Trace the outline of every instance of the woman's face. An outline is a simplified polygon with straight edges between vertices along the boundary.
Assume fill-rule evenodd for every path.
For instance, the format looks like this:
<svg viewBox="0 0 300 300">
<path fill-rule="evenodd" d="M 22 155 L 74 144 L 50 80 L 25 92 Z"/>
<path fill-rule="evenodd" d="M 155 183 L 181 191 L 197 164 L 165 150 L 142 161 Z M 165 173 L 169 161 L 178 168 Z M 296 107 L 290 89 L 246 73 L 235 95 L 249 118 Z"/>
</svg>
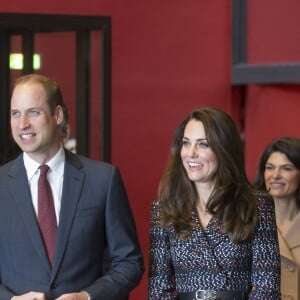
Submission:
<svg viewBox="0 0 300 300">
<path fill-rule="evenodd" d="M 266 162 L 264 174 L 264 177 L 266 188 L 271 195 L 275 198 L 285 198 L 290 197 L 295 195 L 298 188 L 300 184 L 300 172 L 295 166 L 292 162 L 290 162 L 286 155 L 280 152 L 273 152 L 269 157 Z"/>
<path fill-rule="evenodd" d="M 204 127 L 201 121 L 194 120 L 190 120 L 187 124 L 185 128 L 182 142 L 181 155 L 182 162 L 185 169 L 190 180 L 196 183 L 198 182 L 205 183 L 213 183 L 214 179 L 218 166 L 218 162 L 217 158 L 215 154 L 210 147 L 206 138 Z"/>
</svg>

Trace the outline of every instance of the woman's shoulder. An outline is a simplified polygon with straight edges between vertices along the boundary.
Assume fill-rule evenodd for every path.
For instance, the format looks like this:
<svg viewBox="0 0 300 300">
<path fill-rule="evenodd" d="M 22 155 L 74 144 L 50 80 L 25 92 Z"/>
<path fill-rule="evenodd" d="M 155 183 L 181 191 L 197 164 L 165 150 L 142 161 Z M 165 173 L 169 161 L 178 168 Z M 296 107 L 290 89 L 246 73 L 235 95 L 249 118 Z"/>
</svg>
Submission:
<svg viewBox="0 0 300 300">
<path fill-rule="evenodd" d="M 158 200 L 154 200 L 153 202 L 152 200 L 151 207 L 152 216 L 158 216 L 159 214 L 160 208 L 160 204 Z"/>
<path fill-rule="evenodd" d="M 263 208 L 274 207 L 274 200 L 270 194 L 260 192 L 256 194 L 256 199 L 258 207 Z"/>
<path fill-rule="evenodd" d="M 272 196 L 271 196 L 267 194 L 261 193 L 262 194 L 258 194 L 256 198 L 257 200 L 257 206 L 259 218 L 265 221 L 269 220 L 270 222 L 274 220 L 275 218 L 275 204 L 273 199 Z"/>
</svg>

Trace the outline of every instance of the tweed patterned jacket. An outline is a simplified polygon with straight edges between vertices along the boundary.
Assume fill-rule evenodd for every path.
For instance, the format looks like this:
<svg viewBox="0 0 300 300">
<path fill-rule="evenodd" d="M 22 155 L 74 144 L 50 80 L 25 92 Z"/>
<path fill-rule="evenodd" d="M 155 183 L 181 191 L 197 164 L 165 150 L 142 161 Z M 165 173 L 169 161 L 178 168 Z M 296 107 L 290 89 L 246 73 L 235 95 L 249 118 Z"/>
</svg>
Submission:
<svg viewBox="0 0 300 300">
<path fill-rule="evenodd" d="M 209 290 L 249 291 L 249 299 L 256 300 L 280 300 L 280 258 L 276 226 L 273 199 L 261 197 L 257 201 L 259 221 L 255 234 L 252 240 L 239 243 L 234 243 L 230 241 L 229 237 L 221 232 L 221 221 L 214 216 L 204 230 L 201 226 L 196 211 L 192 211 L 192 217 L 196 225 L 190 237 L 184 240 L 177 236 L 172 225 L 167 229 L 161 228 L 157 220 L 159 213 L 159 206 L 157 201 L 153 202 L 152 209 L 150 232 L 150 255 L 148 300 L 171 300 L 176 299 L 179 292 L 192 292 L 198 289 Z"/>
</svg>

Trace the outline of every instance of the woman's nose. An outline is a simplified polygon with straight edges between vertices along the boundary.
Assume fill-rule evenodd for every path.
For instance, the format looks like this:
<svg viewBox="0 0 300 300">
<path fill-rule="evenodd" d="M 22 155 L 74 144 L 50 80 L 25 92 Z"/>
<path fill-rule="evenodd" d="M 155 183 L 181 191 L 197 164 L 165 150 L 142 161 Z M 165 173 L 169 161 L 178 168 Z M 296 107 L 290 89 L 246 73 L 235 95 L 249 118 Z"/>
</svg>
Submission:
<svg viewBox="0 0 300 300">
<path fill-rule="evenodd" d="M 197 152 L 196 147 L 195 145 L 192 145 L 189 150 L 189 156 L 192 157 L 196 157 L 197 156 Z"/>
<path fill-rule="evenodd" d="M 279 168 L 277 168 L 273 170 L 272 175 L 274 178 L 280 178 L 281 177 L 281 173 Z"/>
</svg>

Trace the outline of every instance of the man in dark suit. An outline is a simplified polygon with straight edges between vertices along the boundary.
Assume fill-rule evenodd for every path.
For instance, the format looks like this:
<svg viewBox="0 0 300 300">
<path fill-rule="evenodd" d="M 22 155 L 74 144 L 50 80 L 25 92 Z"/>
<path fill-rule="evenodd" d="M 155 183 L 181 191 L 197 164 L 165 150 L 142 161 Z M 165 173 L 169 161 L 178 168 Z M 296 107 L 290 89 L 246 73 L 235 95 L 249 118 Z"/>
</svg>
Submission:
<svg viewBox="0 0 300 300">
<path fill-rule="evenodd" d="M 35 74 L 21 76 L 16 82 L 11 99 L 11 126 L 13 138 L 24 153 L 0 168 L 0 299 L 25 300 L 43 300 L 47 299 L 70 300 L 119 300 L 124 298 L 139 282 L 143 273 L 143 260 L 138 240 L 134 221 L 123 183 L 119 171 L 115 166 L 102 162 L 93 161 L 65 150 L 62 145 L 61 127 L 64 121 L 63 110 L 64 104 L 59 86 L 50 78 Z M 38 216 L 39 212 L 38 180 L 40 172 L 39 167 L 45 164 L 49 166 L 47 177 L 51 187 L 56 223 L 55 246 L 53 255 L 47 254 L 46 240 L 43 236 Z M 104 254 L 109 256 L 110 268 L 104 272 Z"/>
</svg>

